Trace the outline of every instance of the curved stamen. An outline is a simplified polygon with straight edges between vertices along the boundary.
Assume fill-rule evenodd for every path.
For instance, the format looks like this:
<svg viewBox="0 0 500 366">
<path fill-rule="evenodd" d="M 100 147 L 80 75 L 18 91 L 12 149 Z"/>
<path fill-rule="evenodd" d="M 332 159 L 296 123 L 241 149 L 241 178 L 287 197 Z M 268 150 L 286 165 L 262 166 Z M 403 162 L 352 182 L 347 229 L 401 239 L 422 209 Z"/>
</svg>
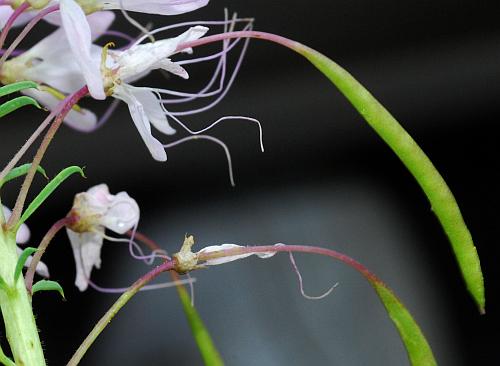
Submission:
<svg viewBox="0 0 500 366">
<path fill-rule="evenodd" d="M 188 141 L 202 139 L 208 140 L 214 142 L 223 148 L 226 155 L 228 165 L 229 177 L 231 186 L 235 186 L 234 178 L 233 174 L 232 161 L 230 152 L 226 144 L 220 140 L 212 136 L 208 135 L 192 135 L 194 136 L 189 136 L 170 143 L 162 145 L 167 149 L 176 146 Z"/>
<path fill-rule="evenodd" d="M 292 252 L 289 252 L 289 255 L 290 261 L 295 272 L 298 278 L 300 292 L 303 297 L 309 300 L 320 300 L 326 297 L 338 286 L 338 282 L 334 284 L 331 288 L 321 295 L 317 296 L 311 296 L 306 294 L 304 290 L 303 284 L 303 280 L 300 272 L 297 266 Z"/>
</svg>

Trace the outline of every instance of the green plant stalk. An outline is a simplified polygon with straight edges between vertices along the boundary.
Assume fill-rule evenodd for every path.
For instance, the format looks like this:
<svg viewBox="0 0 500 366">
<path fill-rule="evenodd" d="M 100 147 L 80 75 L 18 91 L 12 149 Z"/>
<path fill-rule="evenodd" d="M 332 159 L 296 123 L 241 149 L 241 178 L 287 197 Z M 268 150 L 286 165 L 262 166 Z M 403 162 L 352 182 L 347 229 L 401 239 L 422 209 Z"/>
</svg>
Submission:
<svg viewBox="0 0 500 366">
<path fill-rule="evenodd" d="M 203 359 L 205 365 L 210 366 L 223 366 L 224 363 L 202 319 L 194 307 L 191 303 L 191 299 L 187 291 L 183 285 L 178 285 L 176 288 L 183 307 L 183 309 L 187 319 L 194 338 Z M 174 281 L 180 280 L 175 272 L 171 272 Z"/>
<path fill-rule="evenodd" d="M 449 239 L 454 253 L 469 291 L 474 299 L 481 313 L 485 312 L 485 301 L 484 282 L 478 254 L 470 233 L 465 223 L 456 200 L 448 186 L 428 157 L 408 133 L 390 113 L 353 77 L 345 70 L 327 57 L 301 44 L 293 49 L 305 57 L 325 75 L 344 95 L 370 125 L 396 154 L 418 182 L 431 204 L 431 208 L 436 215 Z"/>
<path fill-rule="evenodd" d="M 19 276 L 18 280 L 14 284 L 14 275 L 18 257 L 16 250 L 15 234 L 0 229 L 0 275 L 3 280 L 0 289 L 0 305 L 5 327 L 7 339 L 11 349 L 15 364 L 18 366 L 45 366 L 45 360 L 33 312 L 30 297 L 25 286 L 23 277 Z"/>
<path fill-rule="evenodd" d="M 118 312 L 142 287 L 162 273 L 171 270 L 174 266 L 174 261 L 167 261 L 153 269 L 130 286 L 128 290 L 124 292 L 98 322 L 76 351 L 66 366 L 74 366 L 78 365 L 80 361 L 96 339 L 104 329 L 112 320 Z"/>
<path fill-rule="evenodd" d="M 254 38 L 270 41 L 286 47 L 298 53 L 307 59 L 333 83 L 350 102 L 366 121 L 395 153 L 415 178 L 427 197 L 431 204 L 431 208 L 436 215 L 449 239 L 466 285 L 481 313 L 485 312 L 485 304 L 484 281 L 478 255 L 470 233 L 466 226 L 457 203 L 452 193 L 443 178 L 423 151 L 393 116 L 378 101 L 375 97 L 348 72 L 326 56 L 298 42 L 270 33 L 255 31 L 237 31 L 218 34 L 183 43 L 178 45 L 176 51 L 178 51 L 232 38 Z"/>
</svg>

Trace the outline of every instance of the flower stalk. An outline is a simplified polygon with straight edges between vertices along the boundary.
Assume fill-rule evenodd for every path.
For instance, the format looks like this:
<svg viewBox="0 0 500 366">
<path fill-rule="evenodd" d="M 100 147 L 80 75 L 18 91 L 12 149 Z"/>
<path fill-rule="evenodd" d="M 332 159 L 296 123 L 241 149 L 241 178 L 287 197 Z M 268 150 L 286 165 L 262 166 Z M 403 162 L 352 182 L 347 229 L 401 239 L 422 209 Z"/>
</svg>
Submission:
<svg viewBox="0 0 500 366">
<path fill-rule="evenodd" d="M 143 287 L 162 273 L 173 269 L 174 265 L 174 261 L 166 261 L 139 279 L 125 292 L 117 300 L 98 322 L 74 354 L 66 366 L 76 366 L 80 361 L 99 335 L 112 320 L 121 308 Z"/>
<path fill-rule="evenodd" d="M 236 38 L 257 38 L 280 44 L 298 53 L 306 58 L 334 84 L 351 103 L 366 121 L 394 152 L 414 177 L 426 195 L 431 205 L 431 209 L 436 215 L 450 242 L 467 288 L 481 313 L 485 313 L 485 298 L 484 281 L 478 254 L 470 233 L 465 223 L 459 207 L 452 193 L 444 179 L 427 156 L 410 135 L 380 102 L 348 72 L 326 56 L 300 43 L 274 34 L 255 31 L 237 31 L 214 35 L 183 43 L 178 45 L 177 51 L 227 39 Z"/>
<path fill-rule="evenodd" d="M 66 98 L 63 102 L 63 106 L 59 114 L 49 128 L 31 164 L 30 170 L 27 173 L 18 196 L 13 210 L 12 215 L 7 223 L 7 228 L 15 227 L 20 217 L 30 187 L 37 169 L 45 153 L 53 138 L 63 121 L 66 114 L 70 112 L 73 106 L 77 104 L 79 100 L 88 94 L 88 90 L 87 86 L 82 87 L 82 88 Z"/>
</svg>

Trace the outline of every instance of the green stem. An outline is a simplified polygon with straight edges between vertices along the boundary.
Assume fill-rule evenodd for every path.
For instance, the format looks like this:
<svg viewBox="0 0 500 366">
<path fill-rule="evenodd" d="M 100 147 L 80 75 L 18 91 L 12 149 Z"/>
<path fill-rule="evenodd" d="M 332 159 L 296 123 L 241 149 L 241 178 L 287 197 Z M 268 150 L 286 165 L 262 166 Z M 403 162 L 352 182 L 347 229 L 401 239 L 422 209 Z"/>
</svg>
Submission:
<svg viewBox="0 0 500 366">
<path fill-rule="evenodd" d="M 67 225 L 74 222 L 75 218 L 71 217 L 66 217 L 59 220 L 52 226 L 43 238 L 38 247 L 32 259 L 29 267 L 25 275 L 25 284 L 28 291 L 30 294 L 33 284 L 33 280 L 36 269 L 37 266 L 51 241 L 58 232 Z"/>
<path fill-rule="evenodd" d="M 142 287 L 162 273 L 173 269 L 174 263 L 172 260 L 161 264 L 135 282 L 128 290 L 124 292 L 98 322 L 83 342 L 76 351 L 66 366 L 76 366 L 80 361 L 96 339 L 104 329 L 112 320 L 118 312 Z"/>
<path fill-rule="evenodd" d="M 473 297 L 481 313 L 485 312 L 485 301 L 484 282 L 479 257 L 471 235 L 465 223 L 456 200 L 444 179 L 423 151 L 408 133 L 390 113 L 355 79 L 345 70 L 325 56 L 305 46 L 301 45 L 294 47 L 296 51 L 304 56 L 335 84 L 344 95 L 371 126 L 395 153 L 415 178 L 427 197 L 431 204 L 431 208 L 437 217 L 449 239 L 454 253 L 469 291 Z"/>
<path fill-rule="evenodd" d="M 375 97 L 348 72 L 326 56 L 302 44 L 274 34 L 255 31 L 239 31 L 218 34 L 179 44 L 176 51 L 233 38 L 255 38 L 270 41 L 284 46 L 298 53 L 306 58 L 336 86 L 368 123 L 396 154 L 418 182 L 431 204 L 432 209 L 436 215 L 449 239 L 467 287 L 482 314 L 485 309 L 485 303 L 484 282 L 478 255 L 470 233 L 466 226 L 457 203 L 452 193 L 443 178 L 423 151 L 399 123 L 378 101 Z"/>
<path fill-rule="evenodd" d="M 15 234 L 10 233 L 0 230 L 0 275 L 3 280 L 3 285 L 0 289 L 0 305 L 6 331 L 6 335 L 13 355 L 15 364 L 19 366 L 45 366 L 45 360 L 34 317 L 30 297 L 24 284 L 24 280 L 21 275 L 14 284 L 14 273 L 18 258 L 16 250 Z"/>
</svg>

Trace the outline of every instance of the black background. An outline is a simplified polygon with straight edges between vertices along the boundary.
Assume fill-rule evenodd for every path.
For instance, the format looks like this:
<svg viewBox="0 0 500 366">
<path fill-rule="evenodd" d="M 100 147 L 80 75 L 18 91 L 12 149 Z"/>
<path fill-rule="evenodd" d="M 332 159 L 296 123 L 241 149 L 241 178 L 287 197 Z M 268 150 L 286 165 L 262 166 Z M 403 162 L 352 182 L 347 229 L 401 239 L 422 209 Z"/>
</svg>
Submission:
<svg viewBox="0 0 500 366">
<path fill-rule="evenodd" d="M 479 316 L 464 287 L 449 246 L 420 189 L 396 157 L 326 79 L 299 56 L 280 46 L 253 40 L 233 89 L 220 105 L 208 112 L 182 120 L 196 129 L 224 115 L 244 115 L 258 118 L 264 126 L 265 154 L 259 153 L 256 126 L 236 121 L 214 128 L 213 135 L 225 141 L 232 153 L 237 187 L 229 187 L 224 156 L 217 145 L 195 141 L 169 150 L 167 163 L 154 162 L 140 139 L 125 106 L 121 106 L 109 123 L 91 136 L 62 128 L 42 164 L 53 175 L 67 165 L 86 165 L 87 180 L 71 177 L 30 221 L 33 243 L 40 239 L 53 222 L 68 212 L 74 194 L 104 181 L 114 193 L 125 189 L 141 206 L 141 230 L 171 252 L 177 251 L 186 232 L 195 234 L 199 247 L 228 242 L 243 244 L 271 244 L 278 242 L 327 246 L 357 258 L 386 281 L 405 302 L 427 336 L 441 365 L 495 365 L 494 345 L 498 343 L 497 271 L 498 165 L 497 123 L 500 86 L 500 30 L 497 7 L 493 1 L 400 2 L 355 0 L 346 2 L 213 1 L 204 9 L 176 17 L 136 16 L 142 23 L 152 22 L 155 26 L 188 20 L 222 19 L 225 5 L 242 16 L 256 17 L 256 29 L 284 35 L 325 53 L 352 73 L 400 120 L 440 170 L 457 198 L 480 255 L 487 288 L 487 315 Z M 265 261 L 250 260 L 196 273 L 196 304 L 228 365 L 286 364 L 397 365 L 406 363 L 404 348 L 372 290 L 351 270 L 321 258 L 297 256 L 308 293 L 320 293 L 334 281 L 341 282 L 336 292 L 322 302 L 310 302 L 301 298 L 285 255 Z M 174 290 L 161 290 L 137 295 L 100 337 L 81 365 L 102 364 L 192 365 L 201 363 Z M 74 266 L 68 239 L 61 232 L 45 256 L 53 277 L 65 287 L 67 303 L 48 293 L 35 297 L 34 305 L 49 365 L 63 365 L 116 296 L 89 291 L 81 293 L 73 286 Z M 115 244 L 104 244 L 102 269 L 93 273 L 93 280 L 104 286 L 126 286 L 148 268 L 127 258 L 126 250 Z M 24 111 L 3 120 L 0 129 L 0 155 L 6 162 L 43 116 Z M 135 84 L 191 91 L 208 79 L 214 63 L 188 66 L 191 80 L 165 79 L 157 73 Z M 5 204 L 13 204 L 17 187 L 10 184 L 2 197 Z M 119 16 L 113 28 L 138 33 Z M 104 104 L 87 102 L 88 107 L 101 112 Z M 42 25 L 34 38 L 52 28 Z M 210 51 L 210 47 L 196 51 L 199 55 Z M 39 179 L 31 195 L 44 183 Z"/>
</svg>

